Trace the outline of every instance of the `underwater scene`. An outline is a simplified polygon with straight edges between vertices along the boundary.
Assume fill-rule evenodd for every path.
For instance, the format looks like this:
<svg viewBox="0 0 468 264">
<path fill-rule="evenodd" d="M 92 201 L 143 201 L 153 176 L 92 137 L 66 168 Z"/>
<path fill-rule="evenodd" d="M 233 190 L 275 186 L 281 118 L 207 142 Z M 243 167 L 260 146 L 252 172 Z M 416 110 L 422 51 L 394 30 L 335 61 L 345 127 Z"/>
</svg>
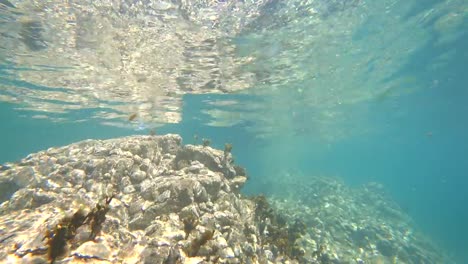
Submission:
<svg viewBox="0 0 468 264">
<path fill-rule="evenodd" d="M 468 0 L 29 0 L 0 0 L 0 263 L 190 263 L 433 264 L 463 264 L 468 262 Z"/>
</svg>

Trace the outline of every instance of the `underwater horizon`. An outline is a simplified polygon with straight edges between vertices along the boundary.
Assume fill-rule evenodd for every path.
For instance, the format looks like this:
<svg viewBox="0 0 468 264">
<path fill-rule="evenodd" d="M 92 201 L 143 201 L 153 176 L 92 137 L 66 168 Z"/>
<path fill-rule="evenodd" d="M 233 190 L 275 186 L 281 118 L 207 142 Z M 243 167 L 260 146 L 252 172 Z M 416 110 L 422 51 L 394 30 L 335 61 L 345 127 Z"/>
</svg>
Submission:
<svg viewBox="0 0 468 264">
<path fill-rule="evenodd" d="M 201 145 L 226 151 L 227 144 L 232 144 L 233 163 L 247 169 L 247 180 L 240 193 L 246 196 L 266 197 L 272 207 L 287 216 L 302 217 L 309 237 L 299 241 L 316 241 L 317 252 L 307 253 L 307 242 L 302 243 L 303 255 L 320 263 L 468 263 L 468 227 L 468 124 L 464 117 L 468 112 L 468 76 L 466 70 L 468 59 L 468 2 L 463 0 L 387 0 L 369 1 L 357 0 L 173 1 L 134 0 L 65 2 L 61 1 L 10 0 L 0 2 L 0 164 L 1 215 L 7 218 L 20 209 L 11 207 L 16 194 L 7 192 L 11 182 L 4 180 L 34 157 L 46 154 L 59 160 L 54 150 L 86 140 L 116 140 L 116 147 L 129 136 L 153 136 L 162 142 L 167 134 L 181 135 L 183 151 L 195 145 L 201 153 L 210 152 Z M 272 255 L 296 255 L 295 247 L 276 251 L 271 247 Z M 111 218 L 116 205 L 106 201 Z M 288 228 L 292 228 L 296 220 L 288 219 Z M 0 231 L 0 243 L 8 242 Z M 297 257 L 298 263 L 307 263 L 304 258 Z M 197 155 L 191 161 L 204 162 Z M 313 236 L 322 231 L 321 239 Z M 233 244 L 234 255 L 240 258 Z"/>
</svg>

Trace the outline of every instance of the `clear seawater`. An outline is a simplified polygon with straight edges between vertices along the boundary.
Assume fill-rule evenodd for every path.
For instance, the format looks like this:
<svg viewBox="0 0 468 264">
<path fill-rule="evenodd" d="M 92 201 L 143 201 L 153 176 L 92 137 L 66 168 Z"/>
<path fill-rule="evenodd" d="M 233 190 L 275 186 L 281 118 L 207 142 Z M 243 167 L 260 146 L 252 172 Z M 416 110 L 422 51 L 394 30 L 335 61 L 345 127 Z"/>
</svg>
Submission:
<svg viewBox="0 0 468 264">
<path fill-rule="evenodd" d="M 103 1 L 99 4 L 17 0 L 10 3 L 16 7 L 6 7 L 4 1 L 0 1 L 0 162 L 14 162 L 33 152 L 90 138 L 101 139 L 137 134 L 149 134 L 154 127 L 157 134 L 176 133 L 182 135 L 185 143 L 194 143 L 208 137 L 214 147 L 223 148 L 225 142 L 232 143 L 237 163 L 247 168 L 250 180 L 243 192 L 250 193 L 268 192 L 268 180 L 286 174 L 302 176 L 313 175 L 339 177 L 352 187 L 378 181 L 413 219 L 417 227 L 460 263 L 468 263 L 468 91 L 468 2 L 464 0 L 403 0 L 229 1 Z"/>
</svg>

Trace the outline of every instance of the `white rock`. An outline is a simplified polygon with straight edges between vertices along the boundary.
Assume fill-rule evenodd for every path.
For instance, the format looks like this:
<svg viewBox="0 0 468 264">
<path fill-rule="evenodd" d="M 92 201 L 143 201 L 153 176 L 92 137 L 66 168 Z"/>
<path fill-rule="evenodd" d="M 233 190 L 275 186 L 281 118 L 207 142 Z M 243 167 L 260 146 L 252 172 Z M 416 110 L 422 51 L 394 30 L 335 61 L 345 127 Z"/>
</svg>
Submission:
<svg viewBox="0 0 468 264">
<path fill-rule="evenodd" d="M 145 179 L 146 177 L 146 172 L 139 170 L 141 169 L 136 169 L 136 170 L 132 172 L 131 177 L 131 178 L 135 183 L 139 183 Z"/>
<path fill-rule="evenodd" d="M 108 259 L 110 255 L 110 250 L 105 244 L 101 243 L 97 243 L 90 241 L 83 243 L 80 247 L 75 250 L 74 253 L 77 253 L 81 255 L 98 257 L 104 259 Z"/>
<path fill-rule="evenodd" d="M 222 249 L 227 247 L 228 245 L 227 241 L 226 240 L 223 236 L 219 236 L 216 240 L 216 243 L 220 249 L 221 247 Z"/>
<path fill-rule="evenodd" d="M 265 250 L 264 253 L 267 259 L 272 261 L 274 260 L 274 256 L 272 251 L 268 250 Z"/>
<path fill-rule="evenodd" d="M 204 258 L 200 257 L 187 257 L 189 258 L 185 258 L 183 263 L 186 264 L 197 264 L 202 263 L 204 262 Z"/>
<path fill-rule="evenodd" d="M 141 210 L 144 211 L 146 210 L 153 205 L 154 205 L 154 202 L 146 201 L 144 201 L 142 205 Z"/>
<path fill-rule="evenodd" d="M 114 148 L 110 150 L 109 154 L 112 155 L 116 155 L 121 156 L 123 151 L 119 148 Z"/>
<path fill-rule="evenodd" d="M 161 203 L 167 201 L 171 196 L 171 191 L 169 190 L 167 190 L 162 193 L 163 194 L 158 195 L 155 199 L 155 201 Z"/>
<path fill-rule="evenodd" d="M 238 257 L 242 255 L 243 253 L 241 247 L 239 245 L 235 245 L 234 248 L 234 253 L 236 257 Z"/>
<path fill-rule="evenodd" d="M 151 160 L 147 158 L 146 158 L 142 160 L 140 167 L 141 170 L 145 171 L 149 169 L 151 165 Z"/>
<path fill-rule="evenodd" d="M 123 153 L 122 151 L 122 155 L 129 158 L 133 158 L 133 156 L 132 152 L 128 151 L 124 151 Z"/>
<path fill-rule="evenodd" d="M 135 163 L 142 164 L 140 163 L 144 160 L 138 155 L 134 155 L 133 158 L 135 162 Z"/>
<path fill-rule="evenodd" d="M 224 248 L 221 252 L 220 256 L 224 258 L 234 258 L 235 256 L 234 252 L 233 251 L 230 247 L 225 247 L 227 248 Z"/>
<path fill-rule="evenodd" d="M 129 185 L 127 186 L 123 189 L 123 193 L 127 194 L 132 193 L 136 191 L 135 187 L 133 185 Z"/>
<path fill-rule="evenodd" d="M 256 244 L 258 240 L 257 239 L 256 235 L 255 234 L 251 234 L 251 238 L 252 242 Z"/>
<path fill-rule="evenodd" d="M 181 230 L 177 231 L 174 231 L 166 233 L 163 236 L 169 239 L 169 240 L 173 240 L 178 241 L 183 240 L 185 237 L 185 232 Z"/>
</svg>

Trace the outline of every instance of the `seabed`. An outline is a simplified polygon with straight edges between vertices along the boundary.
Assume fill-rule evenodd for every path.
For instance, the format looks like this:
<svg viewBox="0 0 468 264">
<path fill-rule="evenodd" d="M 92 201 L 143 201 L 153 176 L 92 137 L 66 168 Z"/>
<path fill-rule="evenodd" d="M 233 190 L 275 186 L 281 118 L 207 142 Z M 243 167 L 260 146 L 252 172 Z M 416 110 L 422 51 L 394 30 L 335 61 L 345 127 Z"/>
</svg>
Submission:
<svg viewBox="0 0 468 264">
<path fill-rule="evenodd" d="M 241 189 L 248 179 L 244 168 L 234 164 L 231 153 L 232 145 L 220 150 L 201 145 L 183 145 L 181 136 L 171 134 L 160 136 L 135 136 L 105 140 L 88 140 L 31 154 L 18 162 L 3 165 L 0 171 L 0 262 L 5 263 L 268 263 L 419 263 L 452 263 L 449 259 L 425 238 L 413 230 L 411 219 L 386 197 L 380 184 L 372 183 L 357 189 L 351 189 L 335 179 L 323 177 L 309 177 L 304 179 L 285 177 L 275 180 L 282 189 L 269 195 L 247 196 L 242 194 Z"/>
</svg>

